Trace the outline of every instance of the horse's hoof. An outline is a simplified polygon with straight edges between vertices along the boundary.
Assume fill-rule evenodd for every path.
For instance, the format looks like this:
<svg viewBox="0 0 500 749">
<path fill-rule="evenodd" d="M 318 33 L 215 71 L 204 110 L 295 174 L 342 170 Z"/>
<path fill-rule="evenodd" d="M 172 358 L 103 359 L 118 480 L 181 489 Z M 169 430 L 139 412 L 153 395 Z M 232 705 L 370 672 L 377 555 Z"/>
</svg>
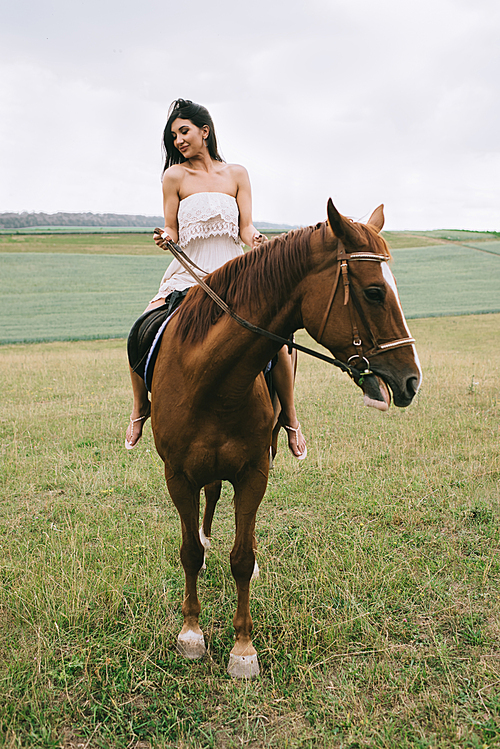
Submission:
<svg viewBox="0 0 500 749">
<path fill-rule="evenodd" d="M 258 676 L 260 671 L 259 667 L 258 658 L 256 653 L 246 656 L 239 656 L 231 653 L 229 661 L 228 670 L 229 675 L 235 678 L 254 678 Z"/>
<path fill-rule="evenodd" d="M 179 634 L 176 645 L 178 653 L 185 658 L 192 660 L 203 658 L 206 653 L 206 648 L 203 634 L 198 634 L 189 629 L 187 632 Z"/>
</svg>

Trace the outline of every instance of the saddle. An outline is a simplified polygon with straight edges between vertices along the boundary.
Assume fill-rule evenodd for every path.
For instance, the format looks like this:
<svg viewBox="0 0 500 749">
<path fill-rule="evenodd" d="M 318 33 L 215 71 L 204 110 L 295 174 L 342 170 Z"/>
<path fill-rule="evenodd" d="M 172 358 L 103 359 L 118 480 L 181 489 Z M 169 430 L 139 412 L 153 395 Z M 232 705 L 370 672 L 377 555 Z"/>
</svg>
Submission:
<svg viewBox="0 0 500 749">
<path fill-rule="evenodd" d="M 151 391 L 152 376 L 163 332 L 171 316 L 184 299 L 190 288 L 179 291 L 174 291 L 165 298 L 165 304 L 142 314 L 133 325 L 128 337 L 127 348 L 128 357 L 131 369 L 142 377 L 148 390 Z"/>
<path fill-rule="evenodd" d="M 154 369 L 162 336 L 167 324 L 175 311 L 183 301 L 190 288 L 180 291 L 174 291 L 165 298 L 165 304 L 159 307 L 145 312 L 136 320 L 128 336 L 127 347 L 128 357 L 131 369 L 142 377 L 150 393 Z M 272 371 L 277 361 L 277 354 L 266 367 L 264 373 L 271 400 L 273 400 L 275 392 Z"/>
</svg>

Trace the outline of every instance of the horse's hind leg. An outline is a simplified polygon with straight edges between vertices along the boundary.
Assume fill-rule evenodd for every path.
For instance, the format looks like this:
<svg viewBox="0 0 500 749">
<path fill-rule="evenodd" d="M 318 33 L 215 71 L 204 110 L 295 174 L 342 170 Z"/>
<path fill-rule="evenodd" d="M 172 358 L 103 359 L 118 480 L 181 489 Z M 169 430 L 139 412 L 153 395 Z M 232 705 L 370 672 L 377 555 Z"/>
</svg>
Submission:
<svg viewBox="0 0 500 749">
<path fill-rule="evenodd" d="M 185 576 L 185 595 L 182 607 L 184 622 L 182 629 L 177 639 L 177 649 L 185 658 L 196 659 L 204 656 L 206 652 L 204 638 L 198 622 L 200 610 L 200 604 L 197 593 L 197 577 L 203 563 L 204 549 L 200 540 L 198 527 L 199 517 L 199 490 L 193 488 L 183 476 L 175 476 L 167 480 L 168 489 L 171 497 L 180 515 L 182 534 L 182 542 L 180 554 Z"/>
<path fill-rule="evenodd" d="M 236 529 L 235 541 L 231 554 L 231 570 L 237 586 L 238 600 L 237 609 L 233 620 L 236 638 L 235 644 L 231 652 L 228 670 L 229 674 L 238 678 L 250 678 L 258 675 L 259 669 L 257 654 L 251 640 L 252 624 L 249 605 L 250 583 L 255 570 L 254 535 L 256 514 L 267 485 L 268 455 L 263 458 L 261 470 L 253 470 L 251 475 L 247 475 L 246 480 L 235 485 L 235 507 Z"/>
<path fill-rule="evenodd" d="M 206 552 L 210 547 L 211 532 L 213 519 L 216 506 L 221 494 L 222 482 L 218 481 L 207 485 L 204 488 L 205 498 L 206 500 L 204 514 L 202 525 L 199 532 L 201 542 Z M 205 556 L 204 558 L 202 569 L 206 570 Z"/>
</svg>

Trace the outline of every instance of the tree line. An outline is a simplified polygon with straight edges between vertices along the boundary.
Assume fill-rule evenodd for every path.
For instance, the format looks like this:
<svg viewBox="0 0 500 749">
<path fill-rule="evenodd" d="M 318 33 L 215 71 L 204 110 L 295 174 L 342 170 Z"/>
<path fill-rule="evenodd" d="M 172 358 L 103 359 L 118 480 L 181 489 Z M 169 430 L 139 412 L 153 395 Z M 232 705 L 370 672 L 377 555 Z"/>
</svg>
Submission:
<svg viewBox="0 0 500 749">
<path fill-rule="evenodd" d="M 165 218 L 158 216 L 130 215 L 108 213 L 104 214 L 84 213 L 71 213 L 59 212 L 50 214 L 31 212 L 13 213 L 0 213 L 0 228 L 9 229 L 15 229 L 40 226 L 78 226 L 101 227 L 105 226 L 112 227 L 142 227 L 163 226 Z"/>
</svg>

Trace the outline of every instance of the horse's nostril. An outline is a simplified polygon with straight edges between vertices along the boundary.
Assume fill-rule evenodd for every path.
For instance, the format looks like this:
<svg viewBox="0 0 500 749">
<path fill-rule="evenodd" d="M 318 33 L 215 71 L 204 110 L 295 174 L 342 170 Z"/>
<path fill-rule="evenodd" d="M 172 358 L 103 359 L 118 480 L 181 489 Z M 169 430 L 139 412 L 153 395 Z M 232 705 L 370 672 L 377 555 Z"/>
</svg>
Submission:
<svg viewBox="0 0 500 749">
<path fill-rule="evenodd" d="M 413 398 L 416 394 L 418 390 L 419 384 L 419 378 L 414 376 L 407 379 L 407 391 L 409 395 Z"/>
</svg>

